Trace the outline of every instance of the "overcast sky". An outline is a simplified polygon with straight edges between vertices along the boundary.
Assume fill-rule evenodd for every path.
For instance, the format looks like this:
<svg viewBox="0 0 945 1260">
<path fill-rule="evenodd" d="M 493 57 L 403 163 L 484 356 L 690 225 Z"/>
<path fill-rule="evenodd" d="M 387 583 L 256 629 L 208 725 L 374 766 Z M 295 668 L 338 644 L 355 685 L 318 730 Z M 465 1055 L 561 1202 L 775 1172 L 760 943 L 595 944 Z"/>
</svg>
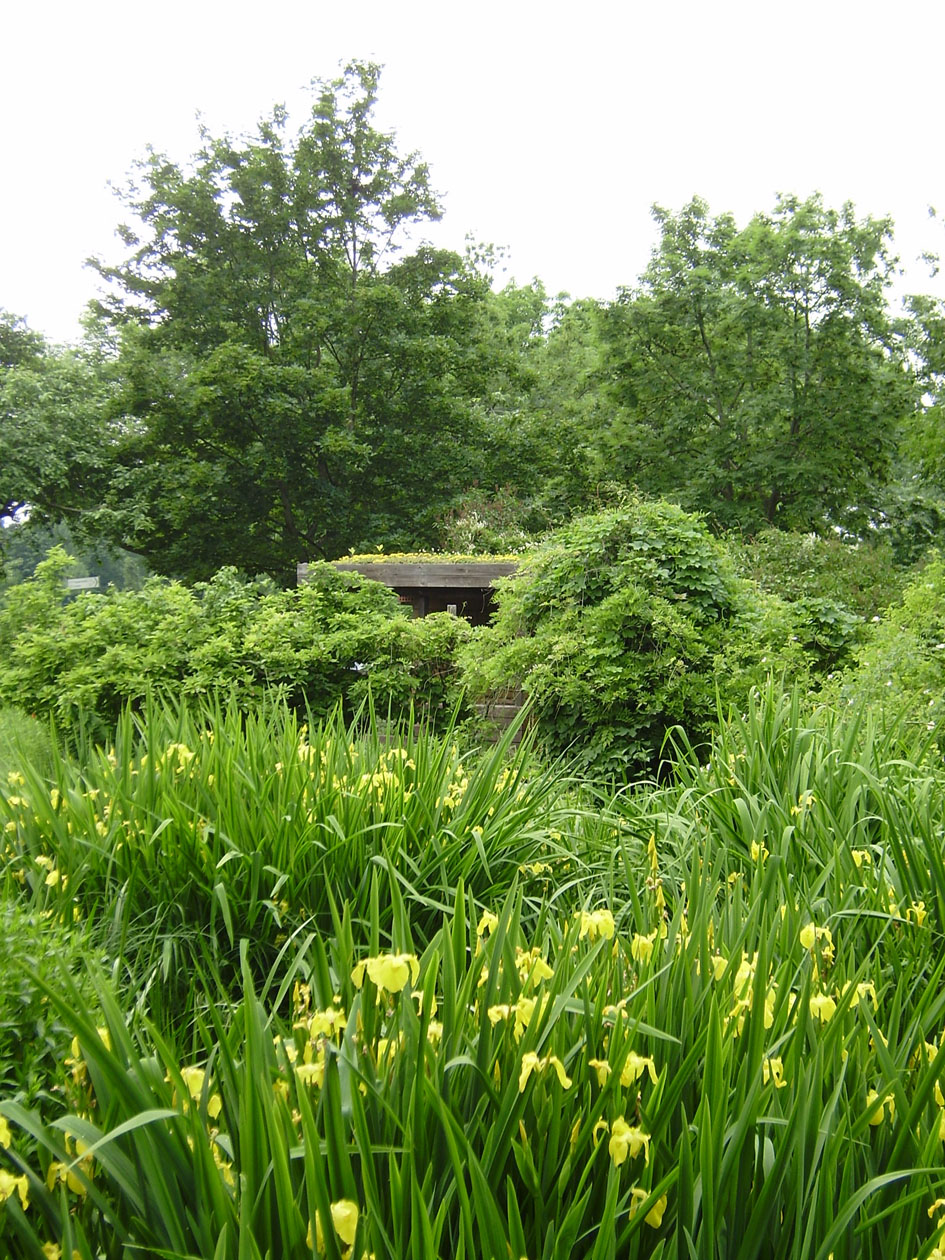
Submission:
<svg viewBox="0 0 945 1260">
<path fill-rule="evenodd" d="M 113 230 L 124 214 L 108 182 L 119 185 L 148 143 L 183 163 L 198 146 L 196 112 L 214 133 L 247 131 L 279 100 L 302 122 L 306 83 L 338 74 L 339 64 L 355 57 L 383 62 L 377 123 L 427 160 L 447 213 L 428 237 L 461 250 L 466 234 L 508 248 L 509 274 L 522 283 L 537 274 L 551 293 L 604 297 L 637 279 L 656 238 L 648 210 L 654 201 L 676 210 L 696 192 L 743 223 L 755 210 L 771 210 L 777 192 L 822 192 L 829 205 L 852 199 L 859 214 L 892 215 L 909 289 L 945 292 L 915 260 L 922 250 L 945 250 L 945 223 L 928 219 L 929 204 L 945 210 L 941 85 L 945 5 L 915 0 L 876 4 L 875 0 L 662 0 L 570 3 L 557 7 L 549 0 L 458 0 L 340 3 L 286 0 L 266 8 L 256 0 L 87 0 L 84 5 L 6 3 L 0 50 L 0 305 L 58 341 L 75 339 L 79 315 L 97 284 L 82 262 L 90 255 L 123 256 Z"/>
</svg>

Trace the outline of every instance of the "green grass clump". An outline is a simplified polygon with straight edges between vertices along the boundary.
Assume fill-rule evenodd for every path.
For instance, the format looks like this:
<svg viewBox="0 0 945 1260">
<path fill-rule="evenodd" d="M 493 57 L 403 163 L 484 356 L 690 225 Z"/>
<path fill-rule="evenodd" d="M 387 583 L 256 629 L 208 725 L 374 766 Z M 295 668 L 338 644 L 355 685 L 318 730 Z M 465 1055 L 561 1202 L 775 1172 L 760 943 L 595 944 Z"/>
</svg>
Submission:
<svg viewBox="0 0 945 1260">
<path fill-rule="evenodd" d="M 60 756 L 50 782 L 33 772 L 0 803 L 7 836 L 7 863 L 27 903 L 61 923 L 89 923 L 154 1019 L 173 1020 L 189 1015 L 194 968 L 210 971 L 225 985 L 239 979 L 238 941 L 253 939 L 253 977 L 261 983 L 294 935 L 307 931 L 330 934 L 342 912 L 358 925 L 368 920 L 375 876 L 392 877 L 412 911 L 415 933 L 430 938 L 461 881 L 481 902 L 504 894 L 527 864 L 549 871 L 567 861 L 561 839 L 572 815 L 557 774 L 529 769 L 528 742 L 513 749 L 510 737 L 486 754 L 463 758 L 453 729 L 440 736 L 379 722 L 369 708 L 347 723 L 340 713 L 311 729 L 282 704 L 247 717 L 235 704 L 207 709 L 153 707 L 142 723 L 126 712 L 111 748 L 94 750 L 82 768 Z M 379 909 L 381 926 L 390 930 L 390 903 Z"/>
<path fill-rule="evenodd" d="M 48 1243 L 88 1260 L 121 1255 L 343 1257 L 710 1257 L 728 1260 L 852 1260 L 933 1256 L 942 1239 L 945 1134 L 944 773 L 931 732 L 902 756 L 902 734 L 767 691 L 723 726 L 704 761 L 682 751 L 670 778 L 598 799 L 535 764 L 528 748 L 462 753 L 452 740 L 404 729 L 397 744 L 369 720 L 303 729 L 273 715 L 256 725 L 225 713 L 155 712 L 140 730 L 130 725 L 73 780 L 58 766 L 52 789 L 28 777 L 7 804 L 6 896 L 67 929 L 74 905 L 91 938 L 124 942 L 110 973 L 95 967 L 92 995 L 55 967 L 34 979 L 63 1035 L 45 1096 L 8 1081 L 0 1105 L 11 1138 L 2 1159 L 12 1187 L 0 1208 L 0 1244 L 12 1256 L 40 1256 Z M 142 915 L 148 888 L 162 953 L 186 934 L 170 906 L 181 898 L 205 940 L 177 996 L 189 1019 L 170 1019 L 141 1001 L 122 898 L 135 902 L 134 869 L 148 861 L 135 914 Z M 200 815 L 212 824 L 198 849 L 184 820 Z M 173 980 L 152 972 L 152 996 Z"/>
<path fill-rule="evenodd" d="M 19 1091 L 26 1099 L 37 1101 L 60 1083 L 62 1046 L 72 1035 L 46 991 L 46 986 L 57 985 L 63 973 L 75 977 L 84 1001 L 93 1002 L 93 990 L 85 975 L 91 947 L 86 934 L 21 907 L 13 897 L 5 897 L 0 904 L 0 1097 Z"/>
</svg>

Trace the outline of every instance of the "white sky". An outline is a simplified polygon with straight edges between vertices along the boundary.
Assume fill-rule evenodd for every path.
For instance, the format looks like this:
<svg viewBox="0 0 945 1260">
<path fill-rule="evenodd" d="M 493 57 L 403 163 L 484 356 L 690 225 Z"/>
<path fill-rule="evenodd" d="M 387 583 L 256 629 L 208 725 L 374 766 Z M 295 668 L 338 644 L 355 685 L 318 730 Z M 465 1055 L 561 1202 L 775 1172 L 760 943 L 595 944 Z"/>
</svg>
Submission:
<svg viewBox="0 0 945 1260">
<path fill-rule="evenodd" d="M 699 192 L 715 214 L 730 209 L 741 224 L 756 210 L 771 210 L 777 190 L 805 195 L 818 189 L 833 206 L 852 199 L 859 214 L 892 215 L 909 289 L 945 292 L 914 259 L 924 249 L 945 251 L 945 223 L 927 219 L 930 203 L 945 212 L 945 164 L 942 160 L 941 60 L 945 46 L 945 7 L 936 0 L 662 0 L 554 4 L 552 0 L 392 0 L 247 2 L 236 0 L 86 0 L 86 4 L 6 1 L 0 29 L 0 305 L 58 341 L 77 337 L 79 315 L 96 288 L 96 276 L 82 265 L 87 255 L 123 256 L 113 228 L 126 215 L 107 183 L 120 184 L 148 142 L 183 163 L 198 146 L 195 114 L 199 110 L 212 133 L 246 131 L 279 100 L 302 122 L 303 87 L 314 77 L 333 77 L 348 58 L 383 62 L 377 125 L 396 129 L 401 149 L 419 149 L 446 204 L 445 219 L 426 234 L 437 243 L 462 250 L 466 233 L 509 249 L 509 275 L 523 282 L 538 274 L 550 293 L 605 297 L 640 275 L 656 237 L 648 209 L 654 201 L 675 209 Z"/>
</svg>

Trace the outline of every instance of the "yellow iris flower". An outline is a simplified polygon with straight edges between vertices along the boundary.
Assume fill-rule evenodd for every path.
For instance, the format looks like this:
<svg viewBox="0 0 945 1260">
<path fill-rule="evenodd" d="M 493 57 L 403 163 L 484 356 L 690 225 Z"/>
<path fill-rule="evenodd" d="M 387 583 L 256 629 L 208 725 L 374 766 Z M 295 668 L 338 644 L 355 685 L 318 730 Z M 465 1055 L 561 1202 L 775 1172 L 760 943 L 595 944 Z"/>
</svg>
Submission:
<svg viewBox="0 0 945 1260">
<path fill-rule="evenodd" d="M 488 910 L 484 910 L 477 926 L 477 937 L 482 937 L 488 934 L 497 928 L 498 924 L 498 916 Z"/>
<path fill-rule="evenodd" d="M 310 1039 L 315 1040 L 321 1036 L 341 1035 L 345 1027 L 346 1017 L 344 1010 L 339 1007 L 330 1007 L 323 1010 L 316 1010 L 311 1016 L 308 1022 L 307 1029 Z"/>
<path fill-rule="evenodd" d="M 628 1087 L 640 1078 L 645 1071 L 649 1076 L 652 1083 L 657 1084 L 657 1075 L 653 1058 L 649 1056 L 641 1056 L 634 1051 L 630 1051 L 622 1069 L 620 1079 L 622 1086 Z"/>
<path fill-rule="evenodd" d="M 593 912 L 581 911 L 579 915 L 580 922 L 579 939 L 587 937 L 589 941 L 594 941 L 598 936 L 604 939 L 612 939 L 615 934 L 615 924 L 611 911 L 605 908 Z"/>
<path fill-rule="evenodd" d="M 824 1023 L 828 1022 L 836 1012 L 836 1002 L 830 995 L 824 994 L 812 995 L 809 1001 L 809 1007 L 811 1016 L 820 1020 Z"/>
<path fill-rule="evenodd" d="M 618 1117 L 611 1126 L 611 1135 L 608 1149 L 615 1166 L 620 1166 L 628 1157 L 634 1159 L 643 1150 L 646 1162 L 648 1164 L 650 1135 L 638 1127 L 629 1125 L 623 1117 Z"/>
<path fill-rule="evenodd" d="M 297 1064 L 294 1069 L 296 1076 L 300 1083 L 320 1087 L 324 1085 L 325 1060 L 322 1058 L 314 1062 Z"/>
<path fill-rule="evenodd" d="M 416 985 L 419 975 L 419 961 L 414 954 L 399 953 L 370 957 L 357 964 L 350 976 L 356 988 L 362 988 L 365 972 L 374 984 L 390 993 L 396 993 L 404 989 L 409 980 L 412 985 Z"/>
<path fill-rule="evenodd" d="M 773 1081 L 775 1089 L 785 1088 L 787 1083 L 784 1079 L 782 1059 L 780 1057 L 770 1056 L 763 1059 L 763 1081 L 766 1085 L 770 1080 Z"/>
<path fill-rule="evenodd" d="M 604 1088 L 611 1073 L 611 1066 L 608 1060 L 590 1059 L 589 1066 L 593 1068 L 596 1074 L 599 1088 Z"/>
<path fill-rule="evenodd" d="M 331 1204 L 330 1209 L 332 1224 L 337 1235 L 347 1247 L 353 1246 L 357 1232 L 359 1210 L 356 1203 L 343 1199 Z M 321 1253 L 325 1250 L 323 1227 L 320 1215 L 316 1213 L 315 1228 L 315 1250 Z M 312 1248 L 312 1226 L 310 1221 L 306 1242 L 308 1247 Z"/>
<path fill-rule="evenodd" d="M 869 1117 L 869 1124 L 874 1127 L 880 1125 L 886 1117 L 887 1111 L 890 1124 L 895 1120 L 895 1098 L 893 1094 L 888 1094 L 881 1099 L 876 1090 L 869 1090 L 867 1096 L 866 1104 L 868 1111 L 872 1111 Z"/>
<path fill-rule="evenodd" d="M 186 1089 L 193 1100 L 199 1102 L 202 1095 L 205 1077 L 205 1069 L 195 1066 L 184 1066 L 179 1070 Z M 207 1114 L 212 1120 L 217 1117 L 222 1109 L 222 1100 L 219 1093 L 213 1093 L 207 1099 Z"/>
<path fill-rule="evenodd" d="M 634 960 L 643 963 L 647 962 L 651 959 L 657 934 L 655 930 L 648 935 L 634 934 L 631 940 L 631 955 Z"/>
<path fill-rule="evenodd" d="M 667 1205 L 667 1197 L 665 1193 L 657 1199 L 644 1218 L 645 1222 L 655 1229 L 660 1227 Z M 634 1187 L 631 1191 L 632 1200 L 630 1212 L 633 1217 L 638 1206 L 649 1197 L 650 1192 L 643 1189 Z"/>
<path fill-rule="evenodd" d="M 553 1068 L 563 1089 L 567 1090 L 571 1087 L 572 1081 L 567 1075 L 560 1059 L 554 1055 L 548 1055 L 541 1059 L 535 1052 L 527 1052 L 523 1057 L 519 1080 L 519 1093 L 523 1092 L 532 1073 L 544 1071 L 548 1066 Z"/>
<path fill-rule="evenodd" d="M 4 1202 L 15 1193 L 19 1196 L 22 1208 L 26 1210 L 29 1205 L 28 1195 L 29 1191 L 29 1185 L 26 1175 L 16 1176 L 0 1168 L 0 1203 Z"/>
</svg>

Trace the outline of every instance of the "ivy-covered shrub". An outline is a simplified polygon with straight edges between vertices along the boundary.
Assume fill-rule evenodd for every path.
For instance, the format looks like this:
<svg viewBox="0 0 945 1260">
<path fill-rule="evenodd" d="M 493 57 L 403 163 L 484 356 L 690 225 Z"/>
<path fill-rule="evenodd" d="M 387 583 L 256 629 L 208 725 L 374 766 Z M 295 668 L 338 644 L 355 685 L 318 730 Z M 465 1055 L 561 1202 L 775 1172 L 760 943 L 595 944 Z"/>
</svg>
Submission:
<svg viewBox="0 0 945 1260">
<path fill-rule="evenodd" d="M 356 574 L 340 573 L 329 564 L 310 565 L 308 582 L 298 589 L 279 591 L 241 579 L 233 569 L 223 569 L 209 582 L 190 587 L 160 578 L 150 579 L 140 591 L 116 590 L 70 598 L 62 583 L 72 561 L 60 547 L 38 566 L 35 577 L 7 591 L 0 606 L 0 704 L 15 704 L 30 713 L 49 714 L 68 727 L 80 720 L 95 731 L 110 728 L 126 703 L 138 704 L 151 692 L 198 696 L 221 691 L 248 705 L 274 687 L 295 707 L 321 716 L 342 699 L 358 704 L 370 686 L 378 708 L 404 709 L 411 703 L 432 722 L 451 714 L 459 695 L 451 660 L 457 643 L 470 632 L 466 623 L 445 613 L 412 622 L 390 588 Z"/>
<path fill-rule="evenodd" d="M 551 751 L 575 753 L 587 769 L 621 778 L 655 772 L 668 730 L 679 725 L 695 743 L 704 737 L 717 713 L 718 701 L 742 700 L 750 684 L 760 680 L 767 670 L 802 672 L 806 661 L 789 606 L 739 577 L 726 547 L 711 536 L 701 519 L 670 503 L 637 500 L 616 509 L 574 520 L 522 559 L 518 573 L 499 584 L 494 624 L 476 631 L 461 655 L 466 680 L 475 695 L 519 685 L 532 698 L 540 732 Z"/>
</svg>

